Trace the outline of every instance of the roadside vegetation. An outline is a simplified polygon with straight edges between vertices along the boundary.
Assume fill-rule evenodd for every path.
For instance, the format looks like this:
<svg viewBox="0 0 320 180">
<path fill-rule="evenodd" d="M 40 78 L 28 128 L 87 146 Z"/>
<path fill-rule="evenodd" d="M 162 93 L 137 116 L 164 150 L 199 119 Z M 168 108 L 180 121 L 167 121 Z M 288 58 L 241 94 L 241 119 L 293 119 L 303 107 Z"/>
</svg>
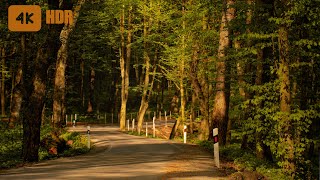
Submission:
<svg viewBox="0 0 320 180">
<path fill-rule="evenodd" d="M 233 135 L 231 140 L 232 144 L 227 146 L 220 146 L 220 157 L 221 165 L 223 169 L 232 169 L 234 172 L 231 173 L 229 177 L 237 179 L 245 179 L 251 176 L 263 177 L 267 179 L 274 180 L 283 180 L 290 179 L 278 164 L 274 160 L 274 162 L 263 159 L 256 158 L 256 154 L 253 153 L 252 149 L 244 150 L 241 147 L 241 133 L 236 131 L 232 131 L 232 135 Z M 153 137 L 153 133 L 151 125 L 148 130 L 148 135 L 146 136 L 144 131 L 140 135 L 136 130 L 132 132 L 132 128 L 130 126 L 130 131 L 125 131 L 126 134 L 132 135 L 150 138 L 163 139 L 169 139 L 168 132 L 164 132 L 168 129 L 170 131 L 172 127 L 165 128 L 163 127 L 157 128 L 155 137 Z M 212 140 L 208 140 L 202 141 L 198 140 L 197 133 L 191 134 L 188 131 L 187 139 L 187 143 L 197 145 L 208 152 L 213 154 L 214 144 Z M 299 176 L 305 176 L 305 179 L 312 179 L 312 177 L 316 177 L 318 172 L 318 167 L 317 158 L 315 155 L 314 161 L 310 161 L 308 164 L 308 173 Z M 173 140 L 179 142 L 183 143 L 183 139 L 182 132 L 177 132 L 177 134 Z"/>
<path fill-rule="evenodd" d="M 48 125 L 41 128 L 41 132 L 39 156 L 39 161 L 44 160 L 53 159 L 61 157 L 66 157 L 79 155 L 90 151 L 87 147 L 87 140 L 86 136 L 82 135 L 78 132 L 69 132 L 64 129 L 59 129 L 59 132 L 55 131 Z M 0 135 L 0 169 L 4 169 L 12 167 L 22 166 L 23 162 L 21 154 L 22 152 L 22 126 L 15 126 L 15 128 L 3 128 L 8 125 L 5 123 L 1 123 L 0 125 L 3 130 Z"/>
</svg>

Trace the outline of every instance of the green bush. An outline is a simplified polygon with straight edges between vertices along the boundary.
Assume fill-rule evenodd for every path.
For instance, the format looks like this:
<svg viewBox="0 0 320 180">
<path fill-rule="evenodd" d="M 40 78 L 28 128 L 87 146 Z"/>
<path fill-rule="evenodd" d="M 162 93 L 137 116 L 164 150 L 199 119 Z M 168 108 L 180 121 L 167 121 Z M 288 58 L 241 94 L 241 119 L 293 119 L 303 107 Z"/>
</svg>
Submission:
<svg viewBox="0 0 320 180">
<path fill-rule="evenodd" d="M 7 128 L 7 123 L 1 122 L 0 123 L 0 127 L 1 131 L 0 136 L 0 168 L 12 167 L 13 166 L 22 162 L 21 158 L 20 158 L 22 151 L 22 128 L 21 126 L 17 126 L 14 128 Z"/>
<path fill-rule="evenodd" d="M 61 156 L 67 157 L 82 154 L 88 152 L 89 150 L 87 147 L 87 140 L 86 136 L 82 136 L 79 132 L 68 132 L 64 130 L 61 131 L 63 132 L 59 135 L 59 140 L 60 138 L 61 142 L 65 143 L 65 148 L 64 146 L 63 151 L 59 151 L 58 149 L 58 154 L 51 154 L 49 153 L 47 148 L 40 148 L 40 153 L 39 151 L 40 159 L 40 160 L 49 159 Z"/>
<path fill-rule="evenodd" d="M 242 171 L 243 170 L 255 171 L 261 174 L 269 179 L 276 180 L 282 180 L 287 179 L 287 177 L 283 172 L 281 168 L 277 165 L 264 160 L 257 159 L 254 153 L 241 149 L 241 144 L 237 143 L 233 143 L 233 144 L 226 146 L 220 146 L 220 156 L 224 159 L 231 161 Z M 213 141 L 201 141 L 197 143 L 205 149 L 211 152 L 213 151 Z"/>
</svg>

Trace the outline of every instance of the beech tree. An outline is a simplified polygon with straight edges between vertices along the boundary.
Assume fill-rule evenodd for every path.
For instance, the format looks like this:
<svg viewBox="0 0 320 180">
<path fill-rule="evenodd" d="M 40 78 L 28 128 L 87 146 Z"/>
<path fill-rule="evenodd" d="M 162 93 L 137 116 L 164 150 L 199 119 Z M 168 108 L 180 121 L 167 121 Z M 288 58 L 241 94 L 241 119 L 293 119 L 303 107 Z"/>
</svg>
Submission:
<svg viewBox="0 0 320 180">
<path fill-rule="evenodd" d="M 65 78 L 66 64 L 68 56 L 68 50 L 69 38 L 76 25 L 80 12 L 81 8 L 85 2 L 85 0 L 79 0 L 75 6 L 73 12 L 73 19 L 72 24 L 65 24 L 60 34 L 60 37 L 61 45 L 58 51 L 56 64 L 55 79 L 54 85 L 53 104 L 53 127 L 57 127 L 61 126 L 65 116 L 65 85 L 66 87 Z"/>
<path fill-rule="evenodd" d="M 216 92 L 214 101 L 213 118 L 213 122 L 219 129 L 219 138 L 222 145 L 226 144 L 227 128 L 229 119 L 228 116 L 229 107 L 230 93 L 228 78 L 227 76 L 228 72 L 228 68 L 226 51 L 230 44 L 230 38 L 229 40 L 230 33 L 229 26 L 230 21 L 235 18 L 234 17 L 235 10 L 233 6 L 235 1 L 231 0 L 227 0 L 223 2 L 225 6 L 223 7 L 222 14 L 220 29 L 220 36 L 218 52 L 217 72 L 216 83 Z"/>
</svg>

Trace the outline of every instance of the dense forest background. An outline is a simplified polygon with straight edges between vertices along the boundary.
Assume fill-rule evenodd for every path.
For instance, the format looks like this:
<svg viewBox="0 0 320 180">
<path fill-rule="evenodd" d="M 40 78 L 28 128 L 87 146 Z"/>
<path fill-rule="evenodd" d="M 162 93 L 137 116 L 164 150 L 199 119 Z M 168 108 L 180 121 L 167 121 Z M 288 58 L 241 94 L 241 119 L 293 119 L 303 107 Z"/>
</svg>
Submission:
<svg viewBox="0 0 320 180">
<path fill-rule="evenodd" d="M 319 146 L 320 114 L 320 68 L 320 1 L 316 0 L 150 0 L 63 0 L 57 1 L 51 0 L 0 1 L 0 8 L 1 114 L 2 119 L 11 128 L 19 126 L 23 127 L 22 157 L 24 161 L 38 161 L 41 123 L 49 116 L 52 128 L 62 128 L 67 114 L 98 114 L 102 112 L 112 114 L 118 119 L 121 130 L 125 130 L 125 125 L 128 114 L 134 112 L 140 133 L 146 112 L 151 111 L 159 112 L 170 111 L 176 116 L 177 122 L 170 137 L 174 138 L 176 131 L 182 131 L 182 125 L 188 121 L 190 131 L 200 140 L 204 141 L 212 139 L 212 129 L 218 126 L 220 145 L 231 146 L 233 133 L 241 137 L 241 148 L 254 154 L 257 158 L 276 163 L 289 177 L 297 179 L 307 177 L 312 179 L 317 161 L 317 150 Z M 24 33 L 10 32 L 7 27 L 8 7 L 14 4 L 37 4 L 45 9 L 74 9 L 74 23 L 70 25 L 43 25 L 41 31 L 34 33 Z"/>
</svg>

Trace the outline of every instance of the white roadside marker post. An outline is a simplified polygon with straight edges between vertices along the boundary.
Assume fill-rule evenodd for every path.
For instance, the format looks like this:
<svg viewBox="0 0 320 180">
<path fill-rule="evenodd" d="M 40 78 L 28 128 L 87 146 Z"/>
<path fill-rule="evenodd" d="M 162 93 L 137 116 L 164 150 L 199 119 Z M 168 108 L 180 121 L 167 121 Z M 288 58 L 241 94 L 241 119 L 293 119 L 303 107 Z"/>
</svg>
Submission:
<svg viewBox="0 0 320 180">
<path fill-rule="evenodd" d="M 77 115 L 76 113 L 74 117 L 75 117 L 75 121 L 74 119 L 75 123 L 74 123 L 76 127 Z"/>
<path fill-rule="evenodd" d="M 187 137 L 187 127 L 188 126 L 184 125 L 184 143 L 186 143 Z"/>
<path fill-rule="evenodd" d="M 165 110 L 165 112 L 165 118 L 167 115 Z"/>
<path fill-rule="evenodd" d="M 90 148 L 90 126 L 87 126 L 87 146 L 89 150 Z"/>
<path fill-rule="evenodd" d="M 220 168 L 219 155 L 219 145 L 218 132 L 218 128 L 214 128 L 213 131 L 214 147 L 214 160 L 217 167 Z"/>
<path fill-rule="evenodd" d="M 130 129 L 130 124 L 128 123 L 130 123 L 128 118 L 127 123 L 128 132 Z"/>
<path fill-rule="evenodd" d="M 135 125 L 135 119 L 133 119 L 132 124 L 132 133 L 134 131 Z"/>
<path fill-rule="evenodd" d="M 153 137 L 155 137 L 155 121 L 156 117 L 153 117 Z"/>
<path fill-rule="evenodd" d="M 148 135 L 148 122 L 146 122 L 146 138 Z"/>
</svg>

